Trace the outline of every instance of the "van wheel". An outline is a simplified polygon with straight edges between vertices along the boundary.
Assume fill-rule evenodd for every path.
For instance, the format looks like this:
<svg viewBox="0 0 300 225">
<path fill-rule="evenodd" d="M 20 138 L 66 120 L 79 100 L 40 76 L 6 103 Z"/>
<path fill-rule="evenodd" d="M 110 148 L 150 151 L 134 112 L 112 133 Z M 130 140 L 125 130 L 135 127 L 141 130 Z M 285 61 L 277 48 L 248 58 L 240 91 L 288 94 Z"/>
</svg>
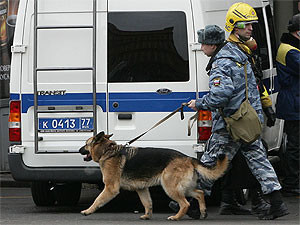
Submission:
<svg viewBox="0 0 300 225">
<path fill-rule="evenodd" d="M 55 199 L 54 192 L 50 189 L 53 187 L 51 183 L 49 182 L 32 182 L 31 185 L 31 190 L 32 196 L 34 203 L 38 206 L 53 206 L 55 203 Z"/>
<path fill-rule="evenodd" d="M 66 183 L 62 184 L 56 184 L 54 190 L 55 198 L 57 202 L 58 205 L 71 206 L 73 206 L 77 204 L 80 198 L 81 192 L 81 183 Z"/>
</svg>

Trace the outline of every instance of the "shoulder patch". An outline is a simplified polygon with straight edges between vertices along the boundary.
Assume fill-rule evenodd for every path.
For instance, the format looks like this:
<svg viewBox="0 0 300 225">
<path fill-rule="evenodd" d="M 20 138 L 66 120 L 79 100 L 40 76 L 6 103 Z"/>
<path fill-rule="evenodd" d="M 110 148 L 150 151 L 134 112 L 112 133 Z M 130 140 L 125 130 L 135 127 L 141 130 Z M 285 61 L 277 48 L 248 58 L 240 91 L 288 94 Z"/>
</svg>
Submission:
<svg viewBox="0 0 300 225">
<path fill-rule="evenodd" d="M 212 65 L 212 69 L 214 69 L 218 67 L 217 63 L 213 63 Z"/>
<path fill-rule="evenodd" d="M 213 79 L 213 85 L 216 86 L 220 86 L 220 78 L 217 78 Z"/>
</svg>

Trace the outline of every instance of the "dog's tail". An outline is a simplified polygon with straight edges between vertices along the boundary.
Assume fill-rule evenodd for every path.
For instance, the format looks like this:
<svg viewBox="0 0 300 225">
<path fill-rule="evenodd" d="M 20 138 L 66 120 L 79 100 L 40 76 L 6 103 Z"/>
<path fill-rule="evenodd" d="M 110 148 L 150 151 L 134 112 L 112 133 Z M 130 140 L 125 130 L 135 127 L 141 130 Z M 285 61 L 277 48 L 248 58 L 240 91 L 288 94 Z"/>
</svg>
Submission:
<svg viewBox="0 0 300 225">
<path fill-rule="evenodd" d="M 207 179 L 211 180 L 215 180 L 222 176 L 226 170 L 228 166 L 228 157 L 224 154 L 220 154 L 218 157 L 218 159 L 216 165 L 212 166 L 207 166 L 204 164 L 198 161 L 197 160 L 197 164 L 195 167 L 198 172 L 204 177 Z"/>
</svg>

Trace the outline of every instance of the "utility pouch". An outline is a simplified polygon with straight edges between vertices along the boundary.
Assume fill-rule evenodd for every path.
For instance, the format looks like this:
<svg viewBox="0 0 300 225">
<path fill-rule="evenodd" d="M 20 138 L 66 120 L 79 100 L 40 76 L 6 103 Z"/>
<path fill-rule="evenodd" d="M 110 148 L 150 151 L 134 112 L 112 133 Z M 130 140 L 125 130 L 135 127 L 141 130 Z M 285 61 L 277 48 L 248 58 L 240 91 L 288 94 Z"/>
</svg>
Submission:
<svg viewBox="0 0 300 225">
<path fill-rule="evenodd" d="M 237 111 L 233 114 L 228 117 L 224 117 L 224 115 L 222 109 L 220 110 L 223 117 L 227 125 L 226 127 L 228 132 L 229 132 L 234 141 L 240 141 L 247 144 L 251 144 L 253 142 L 258 139 L 261 134 L 262 130 L 262 126 L 256 111 L 251 105 L 249 102 L 248 98 L 248 94 L 247 75 L 246 63 L 244 66 L 245 73 L 246 89 L 246 100 L 242 102 L 242 103 Z"/>
<path fill-rule="evenodd" d="M 230 134 L 234 141 L 241 141 L 247 144 L 249 144 L 253 142 L 258 139 L 259 136 L 261 135 L 262 129 L 261 123 L 255 110 L 251 105 L 248 100 L 245 100 L 241 105 L 240 107 L 235 113 L 228 117 L 223 117 L 227 125 L 227 130 Z"/>
</svg>

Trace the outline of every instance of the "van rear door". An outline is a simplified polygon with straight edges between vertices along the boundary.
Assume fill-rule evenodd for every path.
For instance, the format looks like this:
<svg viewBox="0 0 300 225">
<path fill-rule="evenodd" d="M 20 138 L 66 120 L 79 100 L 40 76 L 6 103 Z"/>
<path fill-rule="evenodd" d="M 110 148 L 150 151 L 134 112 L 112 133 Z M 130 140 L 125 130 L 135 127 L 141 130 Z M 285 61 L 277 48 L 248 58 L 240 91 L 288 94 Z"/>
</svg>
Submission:
<svg viewBox="0 0 300 225">
<path fill-rule="evenodd" d="M 106 1 L 97 1 L 97 16 L 95 22 L 93 15 L 94 0 L 82 0 L 68 1 L 48 0 L 46 1 L 34 1 L 37 7 L 36 16 L 38 20 L 34 21 L 35 15 L 33 4 L 28 5 L 25 24 L 24 43 L 28 48 L 23 57 L 22 69 L 23 73 L 21 90 L 22 96 L 22 141 L 24 146 L 29 149 L 33 148 L 35 151 L 28 150 L 24 155 L 26 159 L 26 164 L 47 166 L 48 162 L 52 166 L 67 163 L 60 160 L 42 162 L 42 155 L 38 161 L 28 153 L 30 152 L 41 153 L 70 153 L 78 152 L 78 146 L 82 146 L 86 139 L 93 135 L 94 125 L 100 130 L 106 130 L 107 126 L 106 109 L 106 93 L 107 87 L 106 76 L 97 75 L 106 73 L 106 69 L 102 64 L 101 60 L 105 62 L 106 54 L 106 45 L 104 45 L 106 38 L 106 29 L 107 5 Z M 77 157 L 76 160 L 69 159 L 72 165 L 78 165 L 83 162 L 81 157 Z M 93 105 L 94 98 L 97 105 L 95 113 Z M 93 41 L 95 27 L 97 40 Z M 93 60 L 97 60 L 98 65 L 93 65 Z M 97 117 L 97 124 L 92 123 Z M 35 105 L 35 94 L 37 99 Z M 93 75 L 94 71 L 98 74 Z M 36 77 L 34 74 L 36 69 Z M 35 134 L 37 129 L 37 137 Z"/>
<path fill-rule="evenodd" d="M 263 8 L 255 8 L 259 19 L 259 24 L 253 24 L 254 28 L 253 30 L 255 38 L 258 44 L 258 48 L 256 53 L 260 58 L 261 63 L 261 67 L 263 71 L 263 80 L 272 100 L 274 112 L 275 110 L 275 106 L 278 90 L 278 85 L 276 81 L 277 77 L 275 66 L 275 61 L 277 48 L 274 27 L 273 18 L 270 5 L 265 2 Z M 270 128 L 265 125 L 263 130 L 262 138 L 267 142 L 269 150 L 278 150 L 280 147 L 283 131 L 283 126 L 284 124 L 282 120 L 276 119 L 275 126 Z M 265 117 L 265 124 L 267 119 Z"/>
<path fill-rule="evenodd" d="M 189 43 L 195 42 L 191 9 L 189 1 L 164 1 L 164 5 L 158 0 L 135 1 L 135 4 L 130 4 L 126 1 L 110 0 L 108 4 L 108 108 L 108 131 L 114 134 L 114 138 L 122 142 L 127 142 L 147 130 L 169 113 L 179 107 L 181 103 L 186 102 L 195 97 L 196 88 L 195 53 L 189 51 Z M 166 146 L 179 149 L 192 156 L 192 143 L 196 143 L 196 131 L 191 137 L 187 137 L 187 119 L 181 122 L 179 114 L 174 116 L 141 138 L 137 145 L 160 146 Z M 185 109 L 187 118 L 193 115 L 192 111 Z"/>
</svg>

